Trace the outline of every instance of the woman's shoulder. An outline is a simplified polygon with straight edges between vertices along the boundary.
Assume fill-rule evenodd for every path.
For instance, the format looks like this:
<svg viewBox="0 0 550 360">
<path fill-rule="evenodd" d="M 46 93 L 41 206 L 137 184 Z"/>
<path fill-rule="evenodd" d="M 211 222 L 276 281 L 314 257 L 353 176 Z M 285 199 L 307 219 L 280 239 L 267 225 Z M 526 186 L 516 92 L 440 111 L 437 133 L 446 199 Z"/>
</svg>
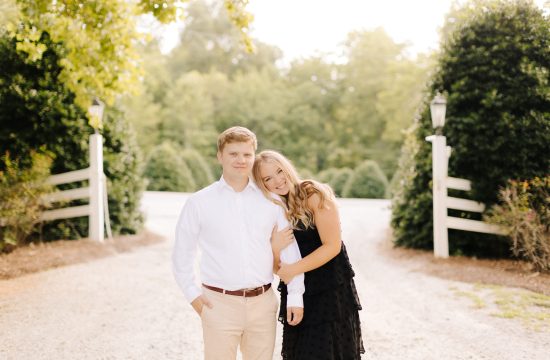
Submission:
<svg viewBox="0 0 550 360">
<path fill-rule="evenodd" d="M 301 181 L 299 185 L 299 186 L 308 193 L 308 195 L 318 194 L 320 193 L 326 196 L 330 194 L 333 194 L 333 191 L 329 184 L 322 183 L 316 180 L 310 179 L 306 179 Z"/>
<path fill-rule="evenodd" d="M 318 182 L 314 180 L 304 180 L 302 183 L 306 190 L 307 196 L 307 203 L 309 208 L 313 210 L 319 208 L 330 207 L 335 204 L 334 199 L 334 195 L 332 189 L 328 185 Z"/>
</svg>

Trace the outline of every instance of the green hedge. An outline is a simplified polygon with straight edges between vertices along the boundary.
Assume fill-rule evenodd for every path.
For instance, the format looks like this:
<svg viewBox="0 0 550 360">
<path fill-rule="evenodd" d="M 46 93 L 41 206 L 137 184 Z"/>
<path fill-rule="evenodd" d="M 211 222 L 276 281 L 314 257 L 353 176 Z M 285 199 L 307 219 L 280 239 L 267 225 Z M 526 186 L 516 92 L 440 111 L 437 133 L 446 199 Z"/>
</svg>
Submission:
<svg viewBox="0 0 550 360">
<path fill-rule="evenodd" d="M 197 151 L 193 149 L 186 149 L 181 152 L 181 156 L 183 160 L 189 169 L 191 173 L 195 186 L 194 190 L 198 190 L 211 184 L 214 180 L 214 176 L 212 171 L 209 165 L 202 155 Z"/>
<path fill-rule="evenodd" d="M 343 197 L 352 198 L 384 198 L 388 184 L 388 180 L 376 162 L 372 160 L 366 160 L 357 167 L 347 181 L 342 192 Z"/>
<path fill-rule="evenodd" d="M 338 168 L 333 177 L 329 180 L 329 184 L 330 184 L 334 191 L 336 196 L 340 197 L 344 197 L 344 188 L 346 184 L 354 173 L 353 169 L 347 168 Z"/>
<path fill-rule="evenodd" d="M 153 148 L 147 162 L 144 173 L 148 180 L 147 190 L 162 191 L 167 191 L 190 192 L 195 191 L 197 187 L 190 169 L 181 155 L 181 149 L 176 145 L 170 142 L 165 142 Z"/>
<path fill-rule="evenodd" d="M 67 90 L 59 77 L 61 69 L 58 63 L 57 52 L 64 51 L 61 45 L 51 42 L 47 34 L 43 34 L 40 40 L 47 48 L 40 60 L 32 63 L 25 61 L 26 57 L 17 52 L 15 40 L 0 36 L 0 119 L 0 154 L 9 150 L 13 157 L 21 159 L 21 166 L 29 166 L 31 162 L 31 150 L 42 147 L 55 156 L 51 170 L 55 174 L 89 167 L 88 142 L 92 129 L 87 123 L 86 112 L 74 104 L 74 94 Z M 143 187 L 139 150 L 133 138 L 132 131 L 120 112 L 112 108 L 106 111 L 103 131 L 105 140 L 104 149 L 105 159 L 104 168 L 109 181 L 109 199 L 111 224 L 115 232 L 126 233 L 134 233 L 142 226 L 142 220 L 138 205 Z M 44 240 L 77 238 L 87 236 L 88 232 L 87 218 L 77 218 L 48 222 L 42 228 L 42 236 Z M 69 188 L 84 185 L 80 183 L 67 185 L 61 188 Z M 82 204 L 82 200 L 71 204 Z"/>
<path fill-rule="evenodd" d="M 453 149 L 449 165 L 449 176 L 471 179 L 473 186 L 471 198 L 491 205 L 497 201 L 498 190 L 510 178 L 530 178 L 546 175 L 550 166 L 550 133 L 549 129 L 550 105 L 548 76 L 550 60 L 550 21 L 531 1 L 478 1 L 473 9 L 470 3 L 454 17 L 454 31 L 449 34 L 439 58 L 436 72 L 416 123 L 412 139 L 405 146 L 402 156 L 410 159 L 401 163 L 399 172 L 403 180 L 394 192 L 399 199 L 394 199 L 392 219 L 396 245 L 426 248 L 432 248 L 431 157 L 431 145 L 423 139 L 433 133 L 428 103 L 437 91 L 447 94 L 447 119 L 444 131 L 448 143 Z M 461 231 L 450 231 L 450 252 L 499 256 L 508 253 L 509 245 L 505 238 Z M 472 213 L 454 212 L 458 216 L 473 218 Z"/>
<path fill-rule="evenodd" d="M 317 180 L 323 183 L 330 183 L 334 176 L 338 171 L 338 169 L 336 168 L 328 168 L 318 173 L 315 177 Z"/>
</svg>

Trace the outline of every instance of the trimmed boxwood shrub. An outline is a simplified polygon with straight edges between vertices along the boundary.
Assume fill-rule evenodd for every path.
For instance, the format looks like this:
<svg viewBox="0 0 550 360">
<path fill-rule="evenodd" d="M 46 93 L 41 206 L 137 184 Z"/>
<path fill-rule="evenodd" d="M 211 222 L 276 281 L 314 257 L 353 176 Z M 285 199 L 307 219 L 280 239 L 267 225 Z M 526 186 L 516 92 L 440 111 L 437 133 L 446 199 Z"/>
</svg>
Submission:
<svg viewBox="0 0 550 360">
<path fill-rule="evenodd" d="M 176 145 L 170 142 L 163 142 L 152 150 L 147 162 L 144 173 L 148 180 L 147 189 L 157 191 L 167 191 L 190 192 L 194 191 L 197 187 L 190 169 L 181 155 L 181 149 Z"/>
<path fill-rule="evenodd" d="M 330 182 L 334 176 L 338 171 L 338 169 L 336 168 L 328 168 L 318 173 L 316 177 L 315 178 L 319 181 L 323 183 L 330 183 Z"/>
<path fill-rule="evenodd" d="M 186 149 L 181 152 L 181 156 L 183 160 L 189 169 L 195 184 L 195 189 L 193 190 L 198 190 L 211 184 L 214 180 L 214 176 L 211 169 L 209 165 L 201 154 L 197 151 L 193 149 Z"/>
<path fill-rule="evenodd" d="M 349 179 L 354 173 L 352 169 L 348 168 L 338 168 L 333 177 L 330 179 L 329 183 L 334 191 L 336 196 L 340 197 L 344 197 L 343 192 L 345 186 Z"/>
<path fill-rule="evenodd" d="M 375 161 L 371 160 L 366 160 L 357 167 L 346 183 L 343 190 L 343 197 L 352 198 L 384 198 L 388 182 L 387 178 Z"/>
</svg>

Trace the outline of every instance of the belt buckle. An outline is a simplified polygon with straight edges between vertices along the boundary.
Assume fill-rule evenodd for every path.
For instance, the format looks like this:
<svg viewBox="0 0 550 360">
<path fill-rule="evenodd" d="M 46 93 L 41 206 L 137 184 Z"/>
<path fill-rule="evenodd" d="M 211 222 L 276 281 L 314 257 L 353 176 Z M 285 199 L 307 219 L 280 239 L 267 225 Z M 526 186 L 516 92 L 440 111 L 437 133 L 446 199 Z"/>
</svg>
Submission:
<svg viewBox="0 0 550 360">
<path fill-rule="evenodd" d="M 242 296 L 244 297 L 247 297 L 247 293 L 253 291 L 254 291 L 258 288 L 245 288 L 241 290 L 243 291 L 243 294 Z"/>
</svg>

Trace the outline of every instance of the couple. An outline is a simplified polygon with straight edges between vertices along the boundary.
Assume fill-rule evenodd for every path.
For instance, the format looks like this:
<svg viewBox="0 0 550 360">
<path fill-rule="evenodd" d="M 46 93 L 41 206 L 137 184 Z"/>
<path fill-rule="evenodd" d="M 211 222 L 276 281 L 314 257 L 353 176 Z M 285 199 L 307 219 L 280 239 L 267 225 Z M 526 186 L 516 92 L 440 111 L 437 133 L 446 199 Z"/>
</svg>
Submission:
<svg viewBox="0 0 550 360">
<path fill-rule="evenodd" d="M 183 209 L 176 228 L 176 240 L 173 255 L 173 265 L 176 281 L 202 321 L 205 359 L 212 360 L 235 359 L 239 344 L 244 359 L 272 360 L 274 349 L 278 300 L 271 287 L 274 272 L 280 276 L 281 308 L 278 319 L 284 324 L 282 354 L 283 359 L 295 360 L 322 359 L 359 359 L 363 349 L 358 312 L 361 308 L 353 280 L 354 274 L 341 239 L 339 218 L 333 194 L 329 187 L 311 180 L 300 180 L 290 162 L 278 152 L 264 150 L 256 158 L 257 141 L 254 133 L 244 127 L 231 127 L 218 136 L 217 157 L 223 172 L 220 180 L 190 196 Z M 198 247 L 201 251 L 200 272 L 201 288 L 197 284 L 194 268 Z M 252 172 L 255 181 L 249 179 Z"/>
</svg>

